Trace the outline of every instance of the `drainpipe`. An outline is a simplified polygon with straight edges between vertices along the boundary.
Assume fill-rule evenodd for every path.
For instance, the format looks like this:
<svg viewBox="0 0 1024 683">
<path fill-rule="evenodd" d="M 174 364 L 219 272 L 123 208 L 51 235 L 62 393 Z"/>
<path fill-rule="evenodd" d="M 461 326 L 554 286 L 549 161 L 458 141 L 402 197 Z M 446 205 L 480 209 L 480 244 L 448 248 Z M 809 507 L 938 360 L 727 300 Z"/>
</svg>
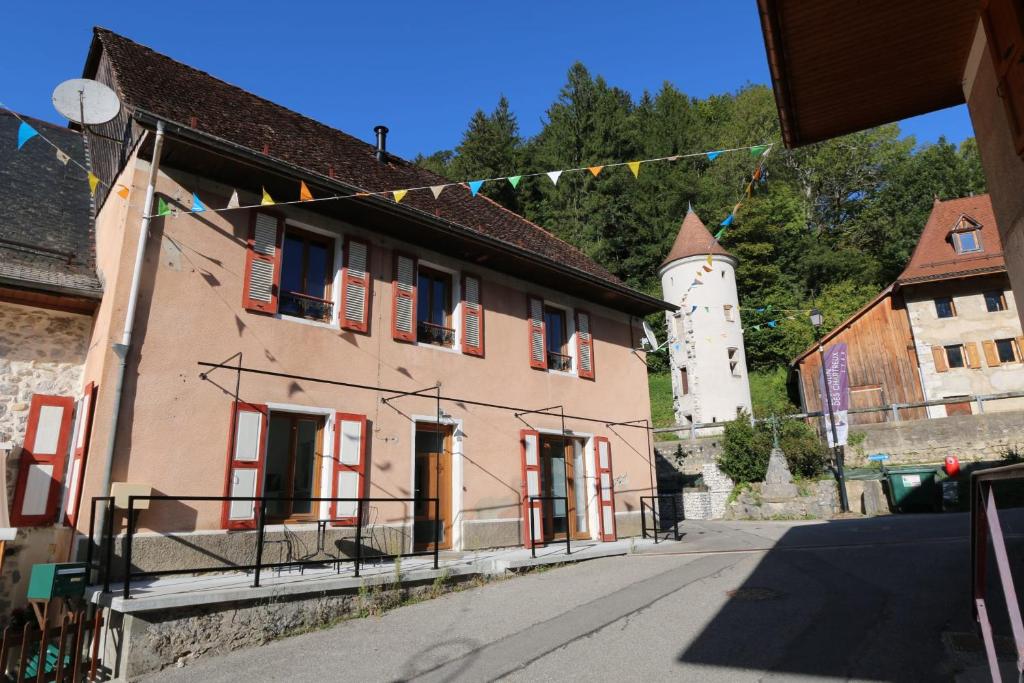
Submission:
<svg viewBox="0 0 1024 683">
<path fill-rule="evenodd" d="M 105 455 L 105 470 L 100 490 L 103 496 L 110 495 L 113 464 L 119 415 L 122 400 L 123 384 L 126 368 L 126 360 L 130 349 L 144 257 L 148 236 L 164 135 L 164 122 L 158 120 L 152 158 L 139 233 L 138 244 L 130 288 L 123 335 L 120 343 L 112 343 L 112 350 L 117 356 L 119 362 L 114 390 L 114 400 Z M 97 544 L 101 541 L 106 520 L 106 506 L 99 506 L 94 540 Z"/>
</svg>

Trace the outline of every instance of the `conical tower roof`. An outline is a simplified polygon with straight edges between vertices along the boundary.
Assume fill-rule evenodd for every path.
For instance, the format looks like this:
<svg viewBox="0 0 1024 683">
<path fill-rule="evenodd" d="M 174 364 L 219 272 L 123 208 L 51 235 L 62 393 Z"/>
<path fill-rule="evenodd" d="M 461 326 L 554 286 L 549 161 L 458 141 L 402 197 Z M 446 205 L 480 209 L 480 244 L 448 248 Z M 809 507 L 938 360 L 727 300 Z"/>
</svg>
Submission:
<svg viewBox="0 0 1024 683">
<path fill-rule="evenodd" d="M 678 234 L 668 255 L 661 265 L 661 269 L 674 261 L 698 255 L 703 256 L 710 254 L 727 256 L 734 258 L 729 252 L 724 249 L 708 230 L 705 225 L 690 206 L 682 223 Z"/>
</svg>

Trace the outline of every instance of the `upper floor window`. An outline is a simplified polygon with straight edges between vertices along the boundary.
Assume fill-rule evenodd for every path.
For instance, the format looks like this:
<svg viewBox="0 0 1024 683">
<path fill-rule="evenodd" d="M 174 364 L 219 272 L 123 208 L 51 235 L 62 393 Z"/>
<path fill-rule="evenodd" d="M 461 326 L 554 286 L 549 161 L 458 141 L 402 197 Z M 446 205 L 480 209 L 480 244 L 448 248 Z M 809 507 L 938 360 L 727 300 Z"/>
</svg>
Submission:
<svg viewBox="0 0 1024 683">
<path fill-rule="evenodd" d="M 962 232 L 954 233 L 954 239 L 956 247 L 958 253 L 967 253 L 981 251 L 981 244 L 980 231 L 976 230 L 969 230 Z"/>
<path fill-rule="evenodd" d="M 938 318 L 950 318 L 956 316 L 956 310 L 952 297 L 941 297 L 934 300 L 936 311 Z"/>
<path fill-rule="evenodd" d="M 1016 362 L 1019 358 L 1017 351 L 1015 340 L 1011 338 L 999 339 L 995 340 L 995 345 L 999 363 L 1011 363 Z"/>
<path fill-rule="evenodd" d="M 727 349 L 730 371 L 734 376 L 739 376 L 739 364 L 738 348 L 734 347 L 730 347 Z"/>
<path fill-rule="evenodd" d="M 452 320 L 452 278 L 450 274 L 420 266 L 418 270 L 417 291 L 417 341 L 452 348 L 455 342 L 455 332 Z"/>
<path fill-rule="evenodd" d="M 996 291 L 985 292 L 984 297 L 987 311 L 992 312 L 1005 311 L 1007 307 L 1005 296 L 1003 290 L 994 290 Z"/>
<path fill-rule="evenodd" d="M 333 305 L 331 288 L 334 272 L 334 239 L 312 233 L 287 226 L 282 250 L 279 310 L 281 314 L 330 322 L 333 312 Z"/>
<path fill-rule="evenodd" d="M 546 338 L 547 360 L 547 367 L 550 369 L 568 372 L 572 370 L 572 358 L 569 352 L 568 341 L 568 330 L 565 310 L 547 306 L 544 309 L 544 319 Z"/>
<path fill-rule="evenodd" d="M 948 368 L 961 368 L 965 367 L 965 363 L 964 350 L 962 345 L 949 345 L 944 347 Z"/>
</svg>

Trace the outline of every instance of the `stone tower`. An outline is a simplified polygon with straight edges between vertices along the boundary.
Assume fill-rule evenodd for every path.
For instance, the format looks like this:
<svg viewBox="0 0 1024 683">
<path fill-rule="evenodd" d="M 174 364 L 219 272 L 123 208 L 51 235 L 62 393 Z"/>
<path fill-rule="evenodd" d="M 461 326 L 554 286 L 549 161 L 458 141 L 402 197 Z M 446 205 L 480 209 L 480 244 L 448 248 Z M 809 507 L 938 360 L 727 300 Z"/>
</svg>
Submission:
<svg viewBox="0 0 1024 683">
<path fill-rule="evenodd" d="M 723 423 L 734 419 L 741 410 L 751 413 L 751 403 L 735 274 L 737 260 L 716 241 L 695 212 L 689 208 L 669 255 L 659 268 L 664 298 L 679 309 L 667 314 L 670 362 L 676 419 L 678 424 L 703 423 Z M 696 436 L 718 433 L 723 427 L 704 427 L 693 431 Z"/>
</svg>

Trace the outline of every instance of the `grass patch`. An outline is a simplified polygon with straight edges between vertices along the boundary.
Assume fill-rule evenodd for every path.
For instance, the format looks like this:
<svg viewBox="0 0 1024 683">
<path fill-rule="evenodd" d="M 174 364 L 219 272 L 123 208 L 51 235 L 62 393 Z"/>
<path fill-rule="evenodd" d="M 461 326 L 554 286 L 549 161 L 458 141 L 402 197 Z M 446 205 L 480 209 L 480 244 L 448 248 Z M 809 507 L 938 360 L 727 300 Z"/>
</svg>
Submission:
<svg viewBox="0 0 1024 683">
<path fill-rule="evenodd" d="M 667 427 L 675 425 L 675 417 L 673 407 L 673 398 L 671 376 L 667 371 L 658 373 L 649 373 L 648 375 L 652 422 L 654 427 Z M 655 433 L 655 440 L 660 441 L 676 440 L 676 436 L 671 433 Z"/>
<path fill-rule="evenodd" d="M 775 415 L 780 416 L 794 414 L 800 412 L 790 400 L 787 391 L 786 381 L 787 377 L 787 367 L 776 367 L 771 369 L 751 371 L 748 376 L 751 394 L 753 413 L 756 418 L 763 418 Z"/>
</svg>

